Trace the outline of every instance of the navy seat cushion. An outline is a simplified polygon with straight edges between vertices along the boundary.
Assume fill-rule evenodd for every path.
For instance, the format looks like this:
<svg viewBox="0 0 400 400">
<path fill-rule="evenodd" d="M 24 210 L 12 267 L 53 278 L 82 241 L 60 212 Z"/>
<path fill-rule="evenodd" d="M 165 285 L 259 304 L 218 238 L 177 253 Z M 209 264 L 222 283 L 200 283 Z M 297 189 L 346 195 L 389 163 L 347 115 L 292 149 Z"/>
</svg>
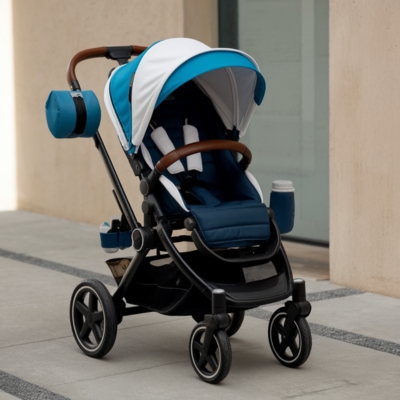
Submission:
<svg viewBox="0 0 400 400">
<path fill-rule="evenodd" d="M 206 244 L 211 248 L 247 247 L 268 240 L 270 233 L 270 226 L 268 212 L 265 204 L 250 200 L 238 201 L 224 202 L 215 207 L 196 205 L 190 206 L 190 211 L 195 218 L 199 226 L 201 234 Z"/>
<path fill-rule="evenodd" d="M 177 186 L 181 186 L 187 175 L 195 176 L 201 185 L 192 189 L 192 196 L 188 197 L 183 196 L 190 213 L 185 212 L 162 185 L 159 185 L 157 196 L 164 214 L 169 218 L 184 218 L 191 214 L 196 219 L 199 230 L 206 244 L 212 248 L 221 248 L 250 246 L 268 240 L 270 233 L 269 217 L 266 206 L 262 203 L 257 191 L 248 179 L 233 153 L 228 150 L 201 153 L 203 168 L 202 172 L 195 171 L 191 172 L 187 171 L 186 158 L 180 159 L 187 172 L 173 175 L 166 170 L 163 174 Z M 184 145 L 183 132 L 183 126 L 187 118 L 189 124 L 197 128 L 200 140 L 215 139 L 223 139 L 227 140 L 226 129 L 210 101 L 193 82 L 188 82 L 180 87 L 154 110 L 152 121 L 165 128 L 176 149 Z M 149 127 L 143 141 L 151 156 L 154 164 L 161 158 L 162 154 L 150 137 L 153 129 Z M 192 198 L 200 201 L 191 202 Z"/>
</svg>

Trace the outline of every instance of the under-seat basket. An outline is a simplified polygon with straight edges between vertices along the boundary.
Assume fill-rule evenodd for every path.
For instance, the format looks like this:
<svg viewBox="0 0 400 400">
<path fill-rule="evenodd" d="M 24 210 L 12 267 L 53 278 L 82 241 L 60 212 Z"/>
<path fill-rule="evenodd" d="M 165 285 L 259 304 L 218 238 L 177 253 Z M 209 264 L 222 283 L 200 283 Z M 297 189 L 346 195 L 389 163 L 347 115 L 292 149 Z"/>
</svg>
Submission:
<svg viewBox="0 0 400 400">
<path fill-rule="evenodd" d="M 211 312 L 211 303 L 186 277 L 175 264 L 169 255 L 148 257 L 144 259 L 135 276 L 134 281 L 127 290 L 125 296 L 127 303 L 144 307 L 166 315 L 183 315 L 206 314 Z M 192 266 L 195 272 L 211 283 L 233 285 L 255 284 L 277 276 L 277 272 L 271 263 L 250 267 L 243 268 L 239 266 L 221 267 L 218 261 L 205 258 L 196 251 L 182 253 L 183 260 Z M 118 285 L 132 260 L 132 258 L 115 258 L 106 261 Z"/>
<path fill-rule="evenodd" d="M 207 300 L 180 271 L 168 256 L 163 257 L 156 256 L 145 258 L 136 275 L 134 281 L 126 292 L 125 297 L 127 303 L 141 306 L 160 313 L 170 315 L 189 315 L 209 312 L 209 305 Z M 106 261 L 117 283 L 120 282 L 131 260 L 130 258 L 117 258 Z"/>
</svg>

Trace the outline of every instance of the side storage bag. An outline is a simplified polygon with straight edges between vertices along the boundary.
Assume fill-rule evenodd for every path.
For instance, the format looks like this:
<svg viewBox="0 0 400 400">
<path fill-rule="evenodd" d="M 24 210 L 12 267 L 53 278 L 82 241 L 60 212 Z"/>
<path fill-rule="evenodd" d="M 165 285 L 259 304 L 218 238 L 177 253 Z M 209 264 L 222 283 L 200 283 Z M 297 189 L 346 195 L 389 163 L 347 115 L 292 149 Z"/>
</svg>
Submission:
<svg viewBox="0 0 400 400">
<path fill-rule="evenodd" d="M 101 116 L 101 109 L 97 97 L 93 91 L 52 91 L 49 96 L 46 102 L 46 118 L 49 129 L 53 136 L 58 139 L 83 137 L 87 138 L 95 135 L 99 127 Z"/>
</svg>

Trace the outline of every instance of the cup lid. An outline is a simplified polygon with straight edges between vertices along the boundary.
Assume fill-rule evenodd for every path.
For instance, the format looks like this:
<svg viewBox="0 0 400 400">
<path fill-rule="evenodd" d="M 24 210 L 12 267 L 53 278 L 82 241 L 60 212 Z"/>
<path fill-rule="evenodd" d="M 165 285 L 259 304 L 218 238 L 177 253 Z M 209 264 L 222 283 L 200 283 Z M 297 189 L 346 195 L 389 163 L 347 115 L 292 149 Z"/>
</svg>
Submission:
<svg viewBox="0 0 400 400">
<path fill-rule="evenodd" d="M 273 191 L 284 192 L 290 192 L 294 191 L 294 189 L 292 181 L 282 180 L 274 180 L 272 184 L 272 189 Z"/>
</svg>

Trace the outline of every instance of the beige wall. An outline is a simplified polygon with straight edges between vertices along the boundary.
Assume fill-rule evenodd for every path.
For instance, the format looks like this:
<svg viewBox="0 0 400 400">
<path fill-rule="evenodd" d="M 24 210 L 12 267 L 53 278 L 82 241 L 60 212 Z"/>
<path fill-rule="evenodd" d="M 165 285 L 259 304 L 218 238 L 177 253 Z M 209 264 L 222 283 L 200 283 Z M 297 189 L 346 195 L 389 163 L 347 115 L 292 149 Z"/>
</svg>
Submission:
<svg viewBox="0 0 400 400">
<path fill-rule="evenodd" d="M 104 167 L 91 139 L 55 140 L 48 130 L 45 118 L 44 106 L 48 93 L 54 89 L 68 89 L 65 77 L 66 66 L 75 53 L 90 47 L 134 44 L 147 45 L 164 38 L 189 36 L 213 45 L 217 44 L 217 0 L 197 2 L 192 0 L 67 0 L 13 0 L 13 11 L 16 91 L 17 171 L 18 208 L 88 223 L 98 224 L 119 212 L 111 192 L 111 187 Z M 116 64 L 108 60 L 95 59 L 84 62 L 77 67 L 77 75 L 83 89 L 93 89 L 101 102 L 103 113 L 100 131 L 129 198 L 140 217 L 141 197 L 138 193 L 138 180 L 133 175 L 124 155 L 103 104 L 103 91 L 109 70 Z"/>
<path fill-rule="evenodd" d="M 9 210 L 14 210 L 16 207 L 16 159 L 15 136 L 15 119 L 14 82 L 13 38 L 12 31 L 12 0 L 0 0 L 0 26 L 1 50 L 2 56 L 0 66 L 0 85 L 1 89 L 0 104 L 0 211 Z"/>
<path fill-rule="evenodd" d="M 184 36 L 198 39 L 212 47 L 218 47 L 218 0 L 183 0 L 184 8 Z"/>
<path fill-rule="evenodd" d="M 330 230 L 331 278 L 333 282 L 359 289 L 400 297 L 400 133 L 400 2 L 396 0 L 330 0 Z"/>
</svg>

